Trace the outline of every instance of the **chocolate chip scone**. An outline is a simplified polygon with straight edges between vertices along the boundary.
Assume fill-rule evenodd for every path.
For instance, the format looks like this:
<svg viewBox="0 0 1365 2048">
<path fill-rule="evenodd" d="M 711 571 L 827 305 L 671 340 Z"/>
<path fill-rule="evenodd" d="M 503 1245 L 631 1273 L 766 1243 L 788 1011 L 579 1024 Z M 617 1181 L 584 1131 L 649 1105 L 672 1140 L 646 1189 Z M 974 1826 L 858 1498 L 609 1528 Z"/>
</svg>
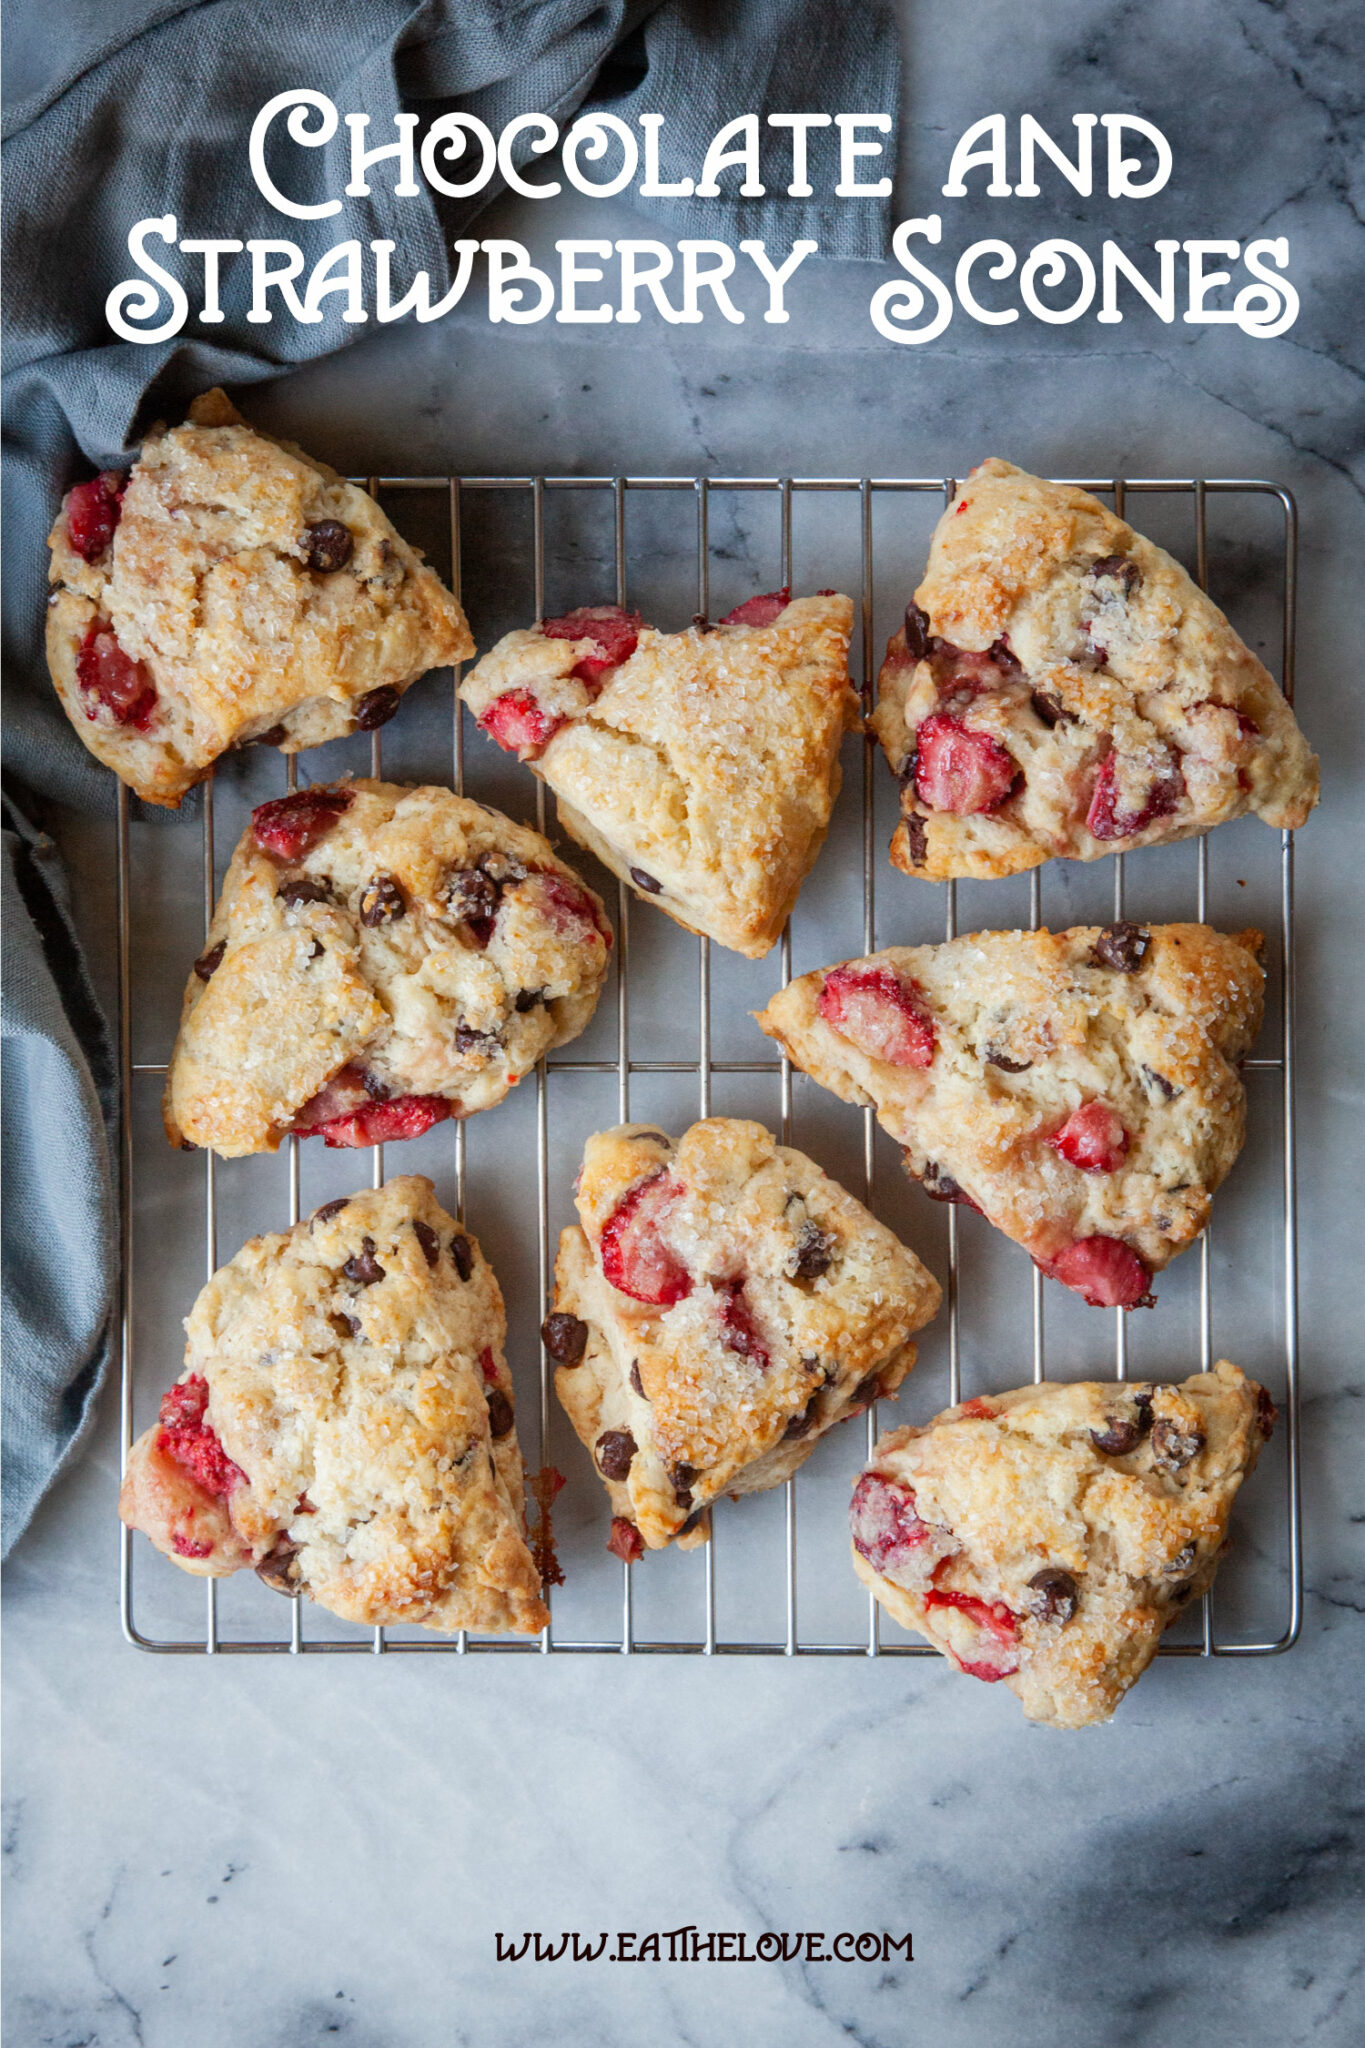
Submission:
<svg viewBox="0 0 1365 2048">
<path fill-rule="evenodd" d="M 903 793 L 890 858 L 906 872 L 934 879 L 1006 876 L 1060 856 L 1079 860 L 1188 837 L 1251 810 L 1275 828 L 1301 826 L 1318 800 L 1318 765 L 1272 677 L 1176 561 L 1079 488 L 1052 484 L 993 458 L 972 472 L 936 528 L 926 577 L 889 645 L 873 722 Z"/>
<path fill-rule="evenodd" d="M 202 1290 L 187 1321 L 186 1371 L 162 1401 L 159 1420 L 130 1451 L 119 1507 L 121 1519 L 191 1574 L 220 1577 L 250 1566 L 282 1593 L 304 1593 L 343 1619 L 370 1625 L 415 1624 L 441 1631 L 537 1632 L 548 1620 L 524 1530 L 523 1476 L 505 1353 L 505 1313 L 497 1281 L 474 1240 L 440 1207 L 429 1180 L 414 1175 L 324 1206 L 291 1230 L 252 1239 Z"/>
<path fill-rule="evenodd" d="M 405 689 L 430 669 L 471 657 L 475 651 L 461 607 L 370 498 L 323 464 L 248 427 L 220 390 L 196 400 L 186 425 L 150 434 L 129 474 L 106 473 L 69 491 L 52 530 L 47 650 L 52 680 L 77 734 L 94 755 L 147 801 L 174 807 L 226 749 L 260 740 L 290 753 L 390 719 Z"/>
<path fill-rule="evenodd" d="M 1122 923 L 1057 932 L 981 932 L 936 946 L 900 947 L 803 976 L 776 995 L 756 1020 L 806 1073 L 846 1101 L 870 1106 L 902 1149 L 906 1168 L 936 1199 L 965 1202 L 1028 1250 L 1040 1267 L 1094 1305 L 1132 1307 L 1151 1300 L 1150 1278 L 1203 1230 L 1212 1198 L 1244 1142 L 1245 1092 L 1237 1068 L 1261 1025 L 1264 981 L 1257 931 L 1228 936 L 1196 923 L 1145 927 Z"/>
<path fill-rule="evenodd" d="M 708 1504 L 721 1494 L 761 1491 L 790 1477 L 830 1426 L 894 1391 L 916 1361 L 912 1336 L 938 1311 L 940 1287 L 910 1251 L 814 1163 L 752 1122 L 713 1117 L 692 1126 L 676 1144 L 651 1126 L 623 1125 L 589 1138 L 575 1196 L 582 1226 L 564 1230 L 558 1250 L 554 1307 L 542 1335 L 557 1364 L 555 1391 L 608 1488 L 614 1517 L 610 1547 L 626 1559 L 676 1540 L 685 1548 L 706 1540 Z"/>
<path fill-rule="evenodd" d="M 902 1427 L 882 1437 L 852 1496 L 851 1524 L 854 1568 L 897 1622 L 922 1634 L 962 1672 L 1012 1688 L 1030 1719 L 1066 1729 L 1105 1722 L 1155 1656 L 1163 1629 L 1213 1583 L 1235 1495 L 1272 1431 L 1276 1411 L 1266 1391 L 1225 1360 L 1211 1371 L 1174 1384 L 1042 1383 L 950 1408 L 924 1428 Z"/>
<path fill-rule="evenodd" d="M 464 1117 L 497 1104 L 546 1051 L 575 1037 L 589 1021 L 606 973 L 612 934 L 601 904 L 537 833 L 446 789 L 358 780 L 315 786 L 259 806 L 232 859 L 203 953 L 191 971 L 165 1089 L 163 1117 L 172 1144 L 208 1147 L 225 1157 L 275 1150 L 285 1134 L 321 1135 L 330 1146 L 364 1146 L 418 1135 L 449 1117 Z"/>
<path fill-rule="evenodd" d="M 823 842 L 840 781 L 839 751 L 843 733 L 858 722 L 847 666 L 853 605 L 834 592 L 792 601 L 785 590 L 749 601 L 715 626 L 701 620 L 683 633 L 665 634 L 618 607 L 585 608 L 505 637 L 464 679 L 460 695 L 498 745 L 517 754 L 556 794 L 564 828 L 617 876 L 684 927 L 750 957 L 760 957 L 776 942 Z"/>
</svg>

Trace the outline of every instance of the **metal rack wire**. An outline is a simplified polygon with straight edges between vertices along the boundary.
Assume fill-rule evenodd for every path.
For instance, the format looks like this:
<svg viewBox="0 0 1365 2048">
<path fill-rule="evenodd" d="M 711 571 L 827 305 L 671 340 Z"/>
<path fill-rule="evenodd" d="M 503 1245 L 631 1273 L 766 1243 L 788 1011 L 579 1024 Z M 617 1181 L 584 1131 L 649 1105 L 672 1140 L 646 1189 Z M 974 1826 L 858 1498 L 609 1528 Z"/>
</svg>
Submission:
<svg viewBox="0 0 1365 2048">
<path fill-rule="evenodd" d="M 135 1618 L 135 1539 L 121 1531 L 120 1608 L 125 1638 L 140 1649 L 165 1654 L 468 1653 L 472 1652 L 828 1656 L 934 1656 L 926 1643 L 883 1640 L 882 1612 L 868 1595 L 865 1631 L 844 1640 L 806 1640 L 798 1627 L 797 1556 L 798 1473 L 784 1487 L 785 1629 L 769 1639 L 725 1639 L 717 1626 L 716 1537 L 694 1556 L 702 1581 L 704 1626 L 695 1640 L 642 1637 L 635 1624 L 633 1566 L 621 1564 L 620 1630 L 577 1640 L 557 1632 L 554 1620 L 539 1638 L 397 1637 L 381 1628 L 340 1638 L 309 1639 L 305 1602 L 290 1603 L 288 1628 L 275 1637 L 244 1639 L 220 1633 L 217 1581 L 207 1580 L 204 1628 L 184 1637 L 146 1635 Z M 899 494 L 925 494 L 951 500 L 956 480 L 940 478 L 569 476 L 439 477 L 373 476 L 360 480 L 377 499 L 387 492 L 441 494 L 448 519 L 452 589 L 462 587 L 462 512 L 469 493 L 513 493 L 529 501 L 532 530 L 532 617 L 546 613 L 546 495 L 560 492 L 605 494 L 611 506 L 617 603 L 628 601 L 627 504 L 635 493 L 670 493 L 691 500 L 696 546 L 695 610 L 709 612 L 712 553 L 710 518 L 714 493 L 775 495 L 781 525 L 777 582 L 792 583 L 792 504 L 806 494 L 839 494 L 856 502 L 860 536 L 860 665 L 863 708 L 870 710 L 878 663 L 872 640 L 877 509 Z M 1279 1048 L 1244 1062 L 1278 1084 L 1281 1163 L 1276 1240 L 1283 1294 L 1282 1456 L 1285 1460 L 1283 1566 L 1289 1612 L 1280 1634 L 1249 1641 L 1219 1637 L 1212 1594 L 1203 1598 L 1199 1641 L 1163 1642 L 1161 1655 L 1250 1657 L 1283 1653 L 1300 1633 L 1303 1585 L 1300 1510 L 1293 968 L 1293 834 L 1281 834 L 1277 904 L 1281 996 Z M 560 1075 L 615 1076 L 618 1119 L 630 1116 L 632 1077 L 647 1074 L 692 1075 L 698 1116 L 710 1115 L 716 1074 L 777 1077 L 782 1142 L 790 1141 L 793 1075 L 787 1059 L 719 1060 L 712 1052 L 712 962 L 708 940 L 696 940 L 697 1052 L 690 1061 L 638 1058 L 631 1042 L 630 892 L 617 884 L 616 1057 L 542 1060 L 535 1078 L 537 1175 L 536 1240 L 540 1318 L 548 1307 L 552 1261 L 549 1159 L 551 1103 Z M 117 822 L 119 1053 L 122 1094 L 121 1432 L 124 1459 L 131 1444 L 138 1305 L 133 1239 L 136 1146 L 131 1107 L 134 1076 L 165 1073 L 164 1063 L 133 1060 L 133 953 L 156 944 L 153 932 L 133 932 L 129 794 L 121 785 Z M 1064 479 L 1110 498 L 1121 517 L 1130 494 L 1175 493 L 1192 499 L 1196 579 L 1207 587 L 1209 497 L 1245 494 L 1273 499 L 1282 511 L 1281 683 L 1293 701 L 1298 515 L 1289 491 L 1255 479 Z M 862 746 L 862 951 L 873 950 L 877 849 L 874 826 L 874 741 Z M 948 1404 L 962 1398 L 959 1211 L 949 1208 L 947 1289 Z M 1198 1249 L 1200 1370 L 1212 1364 L 1213 1288 L 1209 1231 Z M 205 928 L 216 895 L 213 780 L 204 787 L 202 854 Z M 215 1159 L 205 1154 L 205 1275 L 220 1264 Z M 1044 1276 L 1031 1270 L 1032 1378 L 1046 1376 Z M 543 1455 L 551 1434 L 551 1367 L 541 1351 L 537 1429 Z M 453 1125 L 455 1191 L 459 1216 L 467 1216 L 466 1126 Z M 1206 919 L 1209 889 L 1208 847 L 1195 841 L 1195 916 Z M 863 1198 L 873 1199 L 875 1121 L 862 1110 Z M 465 790 L 465 738 L 458 696 L 453 705 L 453 786 Z M 300 1216 L 299 1140 L 288 1139 L 288 1223 Z M 1114 1373 L 1121 1380 L 1128 1372 L 1127 1322 L 1120 1309 L 1114 1317 Z M 945 937 L 958 930 L 958 888 L 943 886 Z M 1125 862 L 1113 857 L 1113 915 L 1125 912 Z M 1043 873 L 1030 875 L 1030 928 L 1041 924 Z M 791 930 L 779 942 L 780 980 L 791 977 Z M 385 1178 L 383 1146 L 372 1150 L 373 1185 Z M 381 736 L 371 739 L 371 774 L 382 773 Z M 546 827 L 545 787 L 536 783 L 536 823 Z M 875 1408 L 865 1418 L 869 1452 L 878 1428 Z M 147 1570 L 168 1568 L 142 1545 Z M 296 787 L 296 758 L 286 762 L 287 788 Z M 279 1227 L 284 1218 L 269 1216 L 254 1227 Z"/>
</svg>

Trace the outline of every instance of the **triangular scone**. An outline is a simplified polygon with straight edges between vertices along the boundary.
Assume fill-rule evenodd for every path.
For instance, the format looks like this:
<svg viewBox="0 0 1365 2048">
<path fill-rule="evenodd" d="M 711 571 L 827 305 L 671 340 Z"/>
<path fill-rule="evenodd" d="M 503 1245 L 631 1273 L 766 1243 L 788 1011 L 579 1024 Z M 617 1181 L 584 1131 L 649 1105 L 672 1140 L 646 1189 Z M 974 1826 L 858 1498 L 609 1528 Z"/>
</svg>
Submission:
<svg viewBox="0 0 1365 2048">
<path fill-rule="evenodd" d="M 1245 1094 L 1237 1067 L 1260 1029 L 1264 981 L 1256 931 L 1227 936 L 1195 923 L 1145 927 L 1121 923 L 1059 932 L 981 932 L 936 946 L 900 947 L 800 977 L 775 996 L 757 1020 L 803 1070 L 844 1100 L 873 1106 L 883 1127 L 902 1146 L 907 1170 L 938 1198 L 967 1202 L 1027 1249 L 1042 1268 L 1096 1305 L 1132 1307 L 1147 1300 L 1150 1277 L 1197 1236 L 1244 1139 Z"/>
<path fill-rule="evenodd" d="M 811 1161 L 752 1122 L 713 1117 L 692 1126 L 676 1144 L 652 1127 L 627 1124 L 589 1138 L 576 1191 L 580 1226 L 562 1232 L 557 1261 L 554 1311 L 542 1333 L 557 1370 L 557 1394 L 609 1490 L 614 1518 L 611 1547 L 627 1558 L 677 1539 L 685 1547 L 706 1540 L 708 1504 L 721 1494 L 764 1490 L 789 1477 L 831 1425 L 895 1390 L 916 1361 L 912 1337 L 938 1310 L 940 1287 L 910 1251 Z"/>
<path fill-rule="evenodd" d="M 149 434 L 129 475 L 108 472 L 69 491 L 52 530 L 47 651 L 52 680 L 76 732 L 92 753 L 146 800 L 174 807 L 225 750 L 253 742 L 271 742 L 287 754 L 388 720 L 406 688 L 430 669 L 472 656 L 475 650 L 461 607 L 368 495 L 319 462 L 248 427 L 220 390 L 197 399 L 184 426 Z"/>
<path fill-rule="evenodd" d="M 437 1203 L 430 1181 L 412 1175 L 322 1207 L 288 1232 L 252 1239 L 202 1290 L 188 1319 L 185 1373 L 162 1401 L 160 1420 L 132 1446 L 120 1499 L 119 1516 L 190 1573 L 218 1577 L 251 1566 L 277 1591 L 306 1594 L 341 1618 L 366 1624 L 414 1624 L 442 1631 L 537 1632 L 548 1620 L 525 1536 L 522 1461 L 516 1438 L 502 1293 L 478 1246 Z"/>
<path fill-rule="evenodd" d="M 853 605 L 834 592 L 790 601 L 785 591 L 749 601 L 725 620 L 667 635 L 614 606 L 585 609 L 506 636 L 466 677 L 459 692 L 485 730 L 555 791 L 564 828 L 640 895 L 686 927 L 752 958 L 765 954 L 779 936 L 822 843 L 840 783 L 839 751 L 843 733 L 858 721 L 847 665 Z"/>
<path fill-rule="evenodd" d="M 873 722 L 902 788 L 902 820 L 892 840 L 891 859 L 904 871 L 933 879 L 1006 876 L 1060 855 L 1077 860 L 1188 837 L 1251 810 L 1275 827 L 1300 827 L 1318 800 L 1318 765 L 1275 681 L 1178 563 L 1078 487 L 1052 484 L 993 458 L 971 473 L 936 529 L 926 576 L 887 650 Z"/>
<path fill-rule="evenodd" d="M 171 1143 L 210 1148 L 224 1158 L 277 1149 L 283 1135 L 320 1136 L 331 1146 L 363 1146 L 420 1135 L 436 1123 L 493 1107 L 531 1070 L 544 1052 L 579 1035 L 591 1017 L 607 968 L 613 935 L 601 903 L 537 832 L 444 788 L 359 780 L 312 786 L 258 807 L 232 858 L 203 952 L 188 976 L 180 1026 L 168 1070 L 162 1114 Z"/>
<path fill-rule="evenodd" d="M 921 1428 L 903 1427 L 882 1437 L 852 1496 L 851 1523 L 854 1568 L 897 1622 L 922 1634 L 962 1672 L 1011 1687 L 1031 1720 L 1069 1729 L 1106 1721 L 1157 1653 L 1161 1632 L 1214 1578 L 1235 1496 L 1272 1431 L 1276 1410 L 1265 1391 L 1225 1360 L 1210 1372 L 1173 1384 L 1045 1383 L 966 1402 Z"/>
</svg>

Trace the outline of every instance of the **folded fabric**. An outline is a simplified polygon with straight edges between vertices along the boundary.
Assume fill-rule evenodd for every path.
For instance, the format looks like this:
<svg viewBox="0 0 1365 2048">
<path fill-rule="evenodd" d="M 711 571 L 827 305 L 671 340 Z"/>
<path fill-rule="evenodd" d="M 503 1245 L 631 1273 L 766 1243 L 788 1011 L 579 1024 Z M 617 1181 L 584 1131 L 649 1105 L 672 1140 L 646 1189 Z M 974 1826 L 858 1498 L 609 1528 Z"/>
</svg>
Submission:
<svg viewBox="0 0 1365 2048">
<path fill-rule="evenodd" d="M 129 275 L 128 228 L 147 215 L 175 215 L 181 236 L 289 237 L 311 261 L 343 237 L 390 240 L 443 291 L 449 277 L 448 244 L 498 186 L 465 203 L 396 197 L 376 174 L 370 195 L 327 220 L 281 220 L 251 181 L 245 142 L 256 111 L 278 92 L 304 81 L 343 110 L 369 114 L 371 145 L 394 135 L 393 117 L 407 105 L 426 118 L 456 104 L 499 130 L 520 112 L 564 118 L 599 103 L 631 122 L 642 111 L 662 113 L 661 178 L 672 181 L 695 167 L 715 131 L 739 112 L 898 112 L 900 55 L 890 6 L 851 0 L 539 0 L 313 0 L 209 0 L 182 6 L 148 0 L 56 82 L 13 110 L 6 122 L 7 260 L 5 610 L 6 781 L 17 829 L 6 837 L 6 967 L 13 1034 L 6 1097 L 12 1187 L 4 1214 L 4 1305 L 11 1338 L 5 1376 L 5 1550 L 14 1542 L 87 1416 L 101 1375 L 114 1290 L 111 1067 L 107 1041 L 53 873 L 55 855 L 32 827 L 50 802 L 110 814 L 116 787 L 71 734 L 44 671 L 41 651 L 47 527 L 78 462 L 116 463 L 156 413 L 172 416 L 209 384 L 246 385 L 349 344 L 367 329 L 344 323 L 332 297 L 319 324 L 248 323 L 245 282 L 229 281 L 212 340 L 176 338 L 148 346 L 112 340 L 103 312 L 109 291 Z M 677 235 L 813 237 L 827 256 L 884 256 L 889 212 L 886 200 L 792 199 L 782 188 L 767 197 L 652 202 Z M 292 191 L 303 201 L 325 195 L 326 151 L 295 151 Z"/>
</svg>

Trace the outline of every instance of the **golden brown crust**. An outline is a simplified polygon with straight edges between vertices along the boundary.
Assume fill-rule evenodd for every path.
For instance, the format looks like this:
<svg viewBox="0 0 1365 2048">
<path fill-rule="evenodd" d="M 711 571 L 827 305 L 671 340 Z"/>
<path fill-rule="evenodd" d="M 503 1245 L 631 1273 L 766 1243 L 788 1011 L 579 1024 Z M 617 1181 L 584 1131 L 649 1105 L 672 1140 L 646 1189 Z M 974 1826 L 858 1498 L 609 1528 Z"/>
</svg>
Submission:
<svg viewBox="0 0 1365 2048">
<path fill-rule="evenodd" d="M 793 600 L 770 626 L 725 625 L 668 635 L 646 625 L 635 648 L 596 695 L 572 672 L 589 642 L 548 637 L 538 628 L 509 634 L 466 676 L 459 693 L 480 720 L 505 693 L 524 690 L 550 718 L 565 720 L 528 764 L 557 795 L 564 828 L 643 898 L 684 926 L 750 957 L 762 957 L 776 941 L 824 839 L 839 784 L 840 740 L 858 721 L 847 666 L 853 607 L 847 597 L 831 594 Z"/>
<path fill-rule="evenodd" d="M 304 453 L 247 427 L 220 391 L 195 402 L 185 426 L 150 434 L 130 475 L 114 537 L 98 560 L 89 564 L 70 544 L 66 500 L 52 530 L 47 649 L 52 679 L 73 726 L 90 751 L 147 801 L 175 807 L 224 750 L 281 727 L 281 751 L 291 753 L 355 730 L 359 701 L 378 688 L 402 691 L 430 669 L 471 657 L 475 651 L 461 607 L 368 495 Z M 77 681 L 77 660 L 86 632 L 98 620 L 109 622 L 125 655 L 142 663 L 157 693 L 156 711 L 144 732 L 86 700 Z M 324 575 L 309 568 L 307 529 L 323 521 L 338 521 L 351 536 L 352 551 L 344 566 Z"/>
<path fill-rule="evenodd" d="M 888 645 L 873 722 L 894 772 L 904 776 L 925 718 L 945 712 L 1000 744 L 1020 772 L 1012 793 L 994 809 L 964 814 L 935 805 L 933 788 L 902 780 L 903 821 L 892 840 L 893 863 L 928 879 L 1007 877 L 1058 855 L 1079 860 L 1190 836 L 1251 810 L 1275 828 L 1301 826 L 1318 800 L 1318 766 L 1274 680 L 1178 563 L 1081 489 L 1047 482 L 993 458 L 971 473 L 936 528 L 927 573 L 914 598 L 941 648 L 916 661 L 901 628 Z M 1140 819 L 1160 784 L 1159 808 L 1146 821 L 1120 833 L 1112 816 L 1098 837 L 1088 823 L 1098 775 L 1112 749 L 1116 822 Z M 979 656 L 1004 645 L 1003 667 L 973 673 L 950 658 L 954 649 Z"/>
<path fill-rule="evenodd" d="M 1122 1240 L 1155 1272 L 1195 1238 L 1207 1220 L 1211 1197 L 1238 1155 L 1244 1135 L 1245 1095 L 1237 1067 L 1260 1029 L 1264 984 L 1258 932 L 1226 936 L 1201 925 L 1081 927 L 1061 932 L 982 932 L 937 946 L 890 948 L 852 965 L 856 971 L 885 969 L 905 986 L 917 985 L 935 1030 L 929 1066 L 897 1065 L 872 1056 L 820 1013 L 829 968 L 803 976 L 776 995 L 756 1020 L 805 1072 L 846 1101 L 873 1105 L 882 1125 L 903 1149 L 908 1172 L 942 1194 L 956 1189 L 1044 1265 L 1069 1245 L 1097 1236 Z M 1078 1108 L 1100 1102 L 1116 1113 L 1126 1136 L 1126 1154 L 1114 1171 L 1083 1171 L 1051 1143 Z M 1142 961 L 1126 972 L 1104 964 L 1096 952 L 1127 932 Z"/>
<path fill-rule="evenodd" d="M 475 1243 L 437 1203 L 430 1181 L 413 1175 L 324 1208 L 289 1231 L 253 1239 L 202 1290 L 189 1317 L 184 1383 L 199 1375 L 208 1389 L 203 1419 L 243 1478 L 219 1501 L 167 1453 L 166 1431 L 156 1424 L 133 1446 L 119 1515 L 187 1571 L 214 1576 L 272 1559 L 277 1572 L 334 1614 L 366 1625 L 413 1624 L 442 1631 L 537 1632 L 547 1619 L 525 1535 L 522 1468 L 512 1416 L 513 1389 L 504 1354 L 505 1316 L 498 1283 Z"/>
<path fill-rule="evenodd" d="M 556 1371 L 556 1392 L 609 1489 L 614 1514 L 634 1522 L 649 1548 L 705 1541 L 704 1509 L 721 1494 L 764 1490 L 791 1476 L 829 1426 L 897 1388 L 916 1360 L 912 1336 L 937 1312 L 941 1289 L 911 1252 L 811 1161 L 752 1122 L 714 1117 L 692 1126 L 675 1145 L 653 1128 L 627 1124 L 588 1140 L 576 1195 L 581 1224 L 562 1233 L 556 1267 L 555 1309 L 588 1325 L 583 1360 Z M 658 1186 L 662 1174 L 678 1192 L 658 1221 L 658 1238 L 689 1280 L 687 1293 L 667 1306 L 651 1304 L 612 1284 L 603 1267 L 603 1233 L 637 1188 Z M 628 1432 L 637 1447 L 625 1477 L 604 1472 L 595 1448 L 604 1431 Z"/>
<path fill-rule="evenodd" d="M 853 1498 L 853 1567 L 898 1622 L 921 1633 L 960 1669 L 1008 1684 L 1031 1719 L 1067 1729 L 1104 1722 L 1156 1653 L 1162 1630 L 1213 1580 L 1237 1489 L 1255 1465 L 1275 1412 L 1260 1387 L 1225 1360 L 1210 1372 L 1173 1384 L 1044 1383 L 962 1403 L 921 1428 L 901 1428 L 881 1438 Z"/>
</svg>

